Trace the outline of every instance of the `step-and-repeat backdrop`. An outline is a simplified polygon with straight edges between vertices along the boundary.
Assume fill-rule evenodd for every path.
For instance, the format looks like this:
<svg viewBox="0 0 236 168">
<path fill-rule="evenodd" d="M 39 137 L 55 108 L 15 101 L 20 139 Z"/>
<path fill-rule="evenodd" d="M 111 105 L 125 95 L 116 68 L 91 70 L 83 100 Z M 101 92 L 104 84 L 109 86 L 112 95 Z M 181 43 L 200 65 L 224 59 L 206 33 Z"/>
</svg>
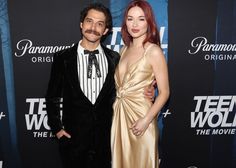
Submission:
<svg viewBox="0 0 236 168">
<path fill-rule="evenodd" d="M 168 62 L 171 91 L 170 99 L 161 112 L 157 121 L 160 131 L 160 141 L 159 148 L 161 168 L 236 168 L 236 162 L 236 80 L 235 76 L 236 68 L 236 0 L 190 0 L 147 0 L 153 7 L 159 28 L 161 39 L 161 46 Z M 58 145 L 47 123 L 47 115 L 45 109 L 45 94 L 49 77 L 53 53 L 72 46 L 80 40 L 79 18 L 81 9 L 93 2 L 101 2 L 110 9 L 113 17 L 113 33 L 105 41 L 106 46 L 118 52 L 123 44 L 120 34 L 120 28 L 123 12 L 129 0 L 95 0 L 91 1 L 75 0 L 64 1 L 60 0 L 19 0 L 0 0 L 0 30 L 1 34 L 0 43 L 0 168 L 42 168 L 61 167 L 58 150 Z"/>
</svg>

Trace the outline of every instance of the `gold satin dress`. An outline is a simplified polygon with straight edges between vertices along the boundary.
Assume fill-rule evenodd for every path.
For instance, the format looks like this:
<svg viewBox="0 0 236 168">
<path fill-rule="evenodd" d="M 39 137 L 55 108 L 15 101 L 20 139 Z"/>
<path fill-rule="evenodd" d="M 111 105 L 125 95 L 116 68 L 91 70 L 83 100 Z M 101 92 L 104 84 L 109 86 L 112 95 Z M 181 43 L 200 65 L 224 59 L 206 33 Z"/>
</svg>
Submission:
<svg viewBox="0 0 236 168">
<path fill-rule="evenodd" d="M 113 105 L 114 114 L 113 115 L 111 133 L 111 140 L 112 162 L 112 168 L 158 168 L 158 153 L 157 136 L 158 138 L 157 120 L 155 119 L 150 124 L 143 136 L 135 136 L 130 128 L 134 122 L 140 118 L 145 116 L 152 104 L 148 99 L 144 97 L 144 88 L 151 84 L 154 78 L 154 76 L 151 65 L 148 62 L 146 56 L 147 51 L 151 49 L 150 45 L 146 50 L 141 58 L 129 67 L 122 80 L 119 75 L 119 65 L 117 66 L 115 74 L 116 90 L 117 88 L 116 95 L 117 93 L 116 99 Z M 126 49 L 124 49 L 124 53 Z"/>
</svg>

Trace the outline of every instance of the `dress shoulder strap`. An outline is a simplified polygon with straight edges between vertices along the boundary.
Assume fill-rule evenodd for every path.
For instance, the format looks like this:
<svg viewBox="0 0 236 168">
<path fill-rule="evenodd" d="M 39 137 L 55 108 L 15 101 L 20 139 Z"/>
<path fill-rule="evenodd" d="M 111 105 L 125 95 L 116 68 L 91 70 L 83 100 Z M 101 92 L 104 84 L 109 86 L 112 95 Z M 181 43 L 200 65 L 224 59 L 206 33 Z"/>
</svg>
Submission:
<svg viewBox="0 0 236 168">
<path fill-rule="evenodd" d="M 122 59 L 122 57 L 125 52 L 127 48 L 127 46 L 123 46 L 120 52 L 120 56 Z"/>
<path fill-rule="evenodd" d="M 149 44 L 151 45 L 148 45 L 144 52 L 144 57 L 148 51 L 149 51 L 152 46 L 154 46 L 154 44 Z"/>
</svg>

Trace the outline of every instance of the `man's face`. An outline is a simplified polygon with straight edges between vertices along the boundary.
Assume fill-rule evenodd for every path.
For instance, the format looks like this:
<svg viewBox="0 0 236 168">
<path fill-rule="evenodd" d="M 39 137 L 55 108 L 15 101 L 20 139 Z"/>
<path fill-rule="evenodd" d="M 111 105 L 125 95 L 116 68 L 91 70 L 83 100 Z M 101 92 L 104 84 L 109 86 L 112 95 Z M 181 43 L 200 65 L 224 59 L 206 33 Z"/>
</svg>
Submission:
<svg viewBox="0 0 236 168">
<path fill-rule="evenodd" d="M 102 12 L 92 9 L 88 11 L 88 13 L 83 22 L 80 23 L 80 26 L 82 31 L 83 39 L 88 41 L 94 43 L 99 41 L 100 42 L 101 37 L 107 33 L 108 31 L 108 29 L 106 27 L 106 19 L 105 15 Z"/>
</svg>

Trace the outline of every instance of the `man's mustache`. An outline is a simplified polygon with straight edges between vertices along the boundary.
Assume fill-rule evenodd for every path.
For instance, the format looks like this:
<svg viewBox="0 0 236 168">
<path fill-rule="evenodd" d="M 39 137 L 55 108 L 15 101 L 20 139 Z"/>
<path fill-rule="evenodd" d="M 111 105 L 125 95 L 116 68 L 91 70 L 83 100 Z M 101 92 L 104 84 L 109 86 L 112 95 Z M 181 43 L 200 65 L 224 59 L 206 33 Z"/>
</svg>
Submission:
<svg viewBox="0 0 236 168">
<path fill-rule="evenodd" d="M 92 34 L 97 35 L 95 36 L 100 36 L 102 35 L 98 32 L 90 29 L 91 30 L 86 30 L 85 33 Z"/>
</svg>

